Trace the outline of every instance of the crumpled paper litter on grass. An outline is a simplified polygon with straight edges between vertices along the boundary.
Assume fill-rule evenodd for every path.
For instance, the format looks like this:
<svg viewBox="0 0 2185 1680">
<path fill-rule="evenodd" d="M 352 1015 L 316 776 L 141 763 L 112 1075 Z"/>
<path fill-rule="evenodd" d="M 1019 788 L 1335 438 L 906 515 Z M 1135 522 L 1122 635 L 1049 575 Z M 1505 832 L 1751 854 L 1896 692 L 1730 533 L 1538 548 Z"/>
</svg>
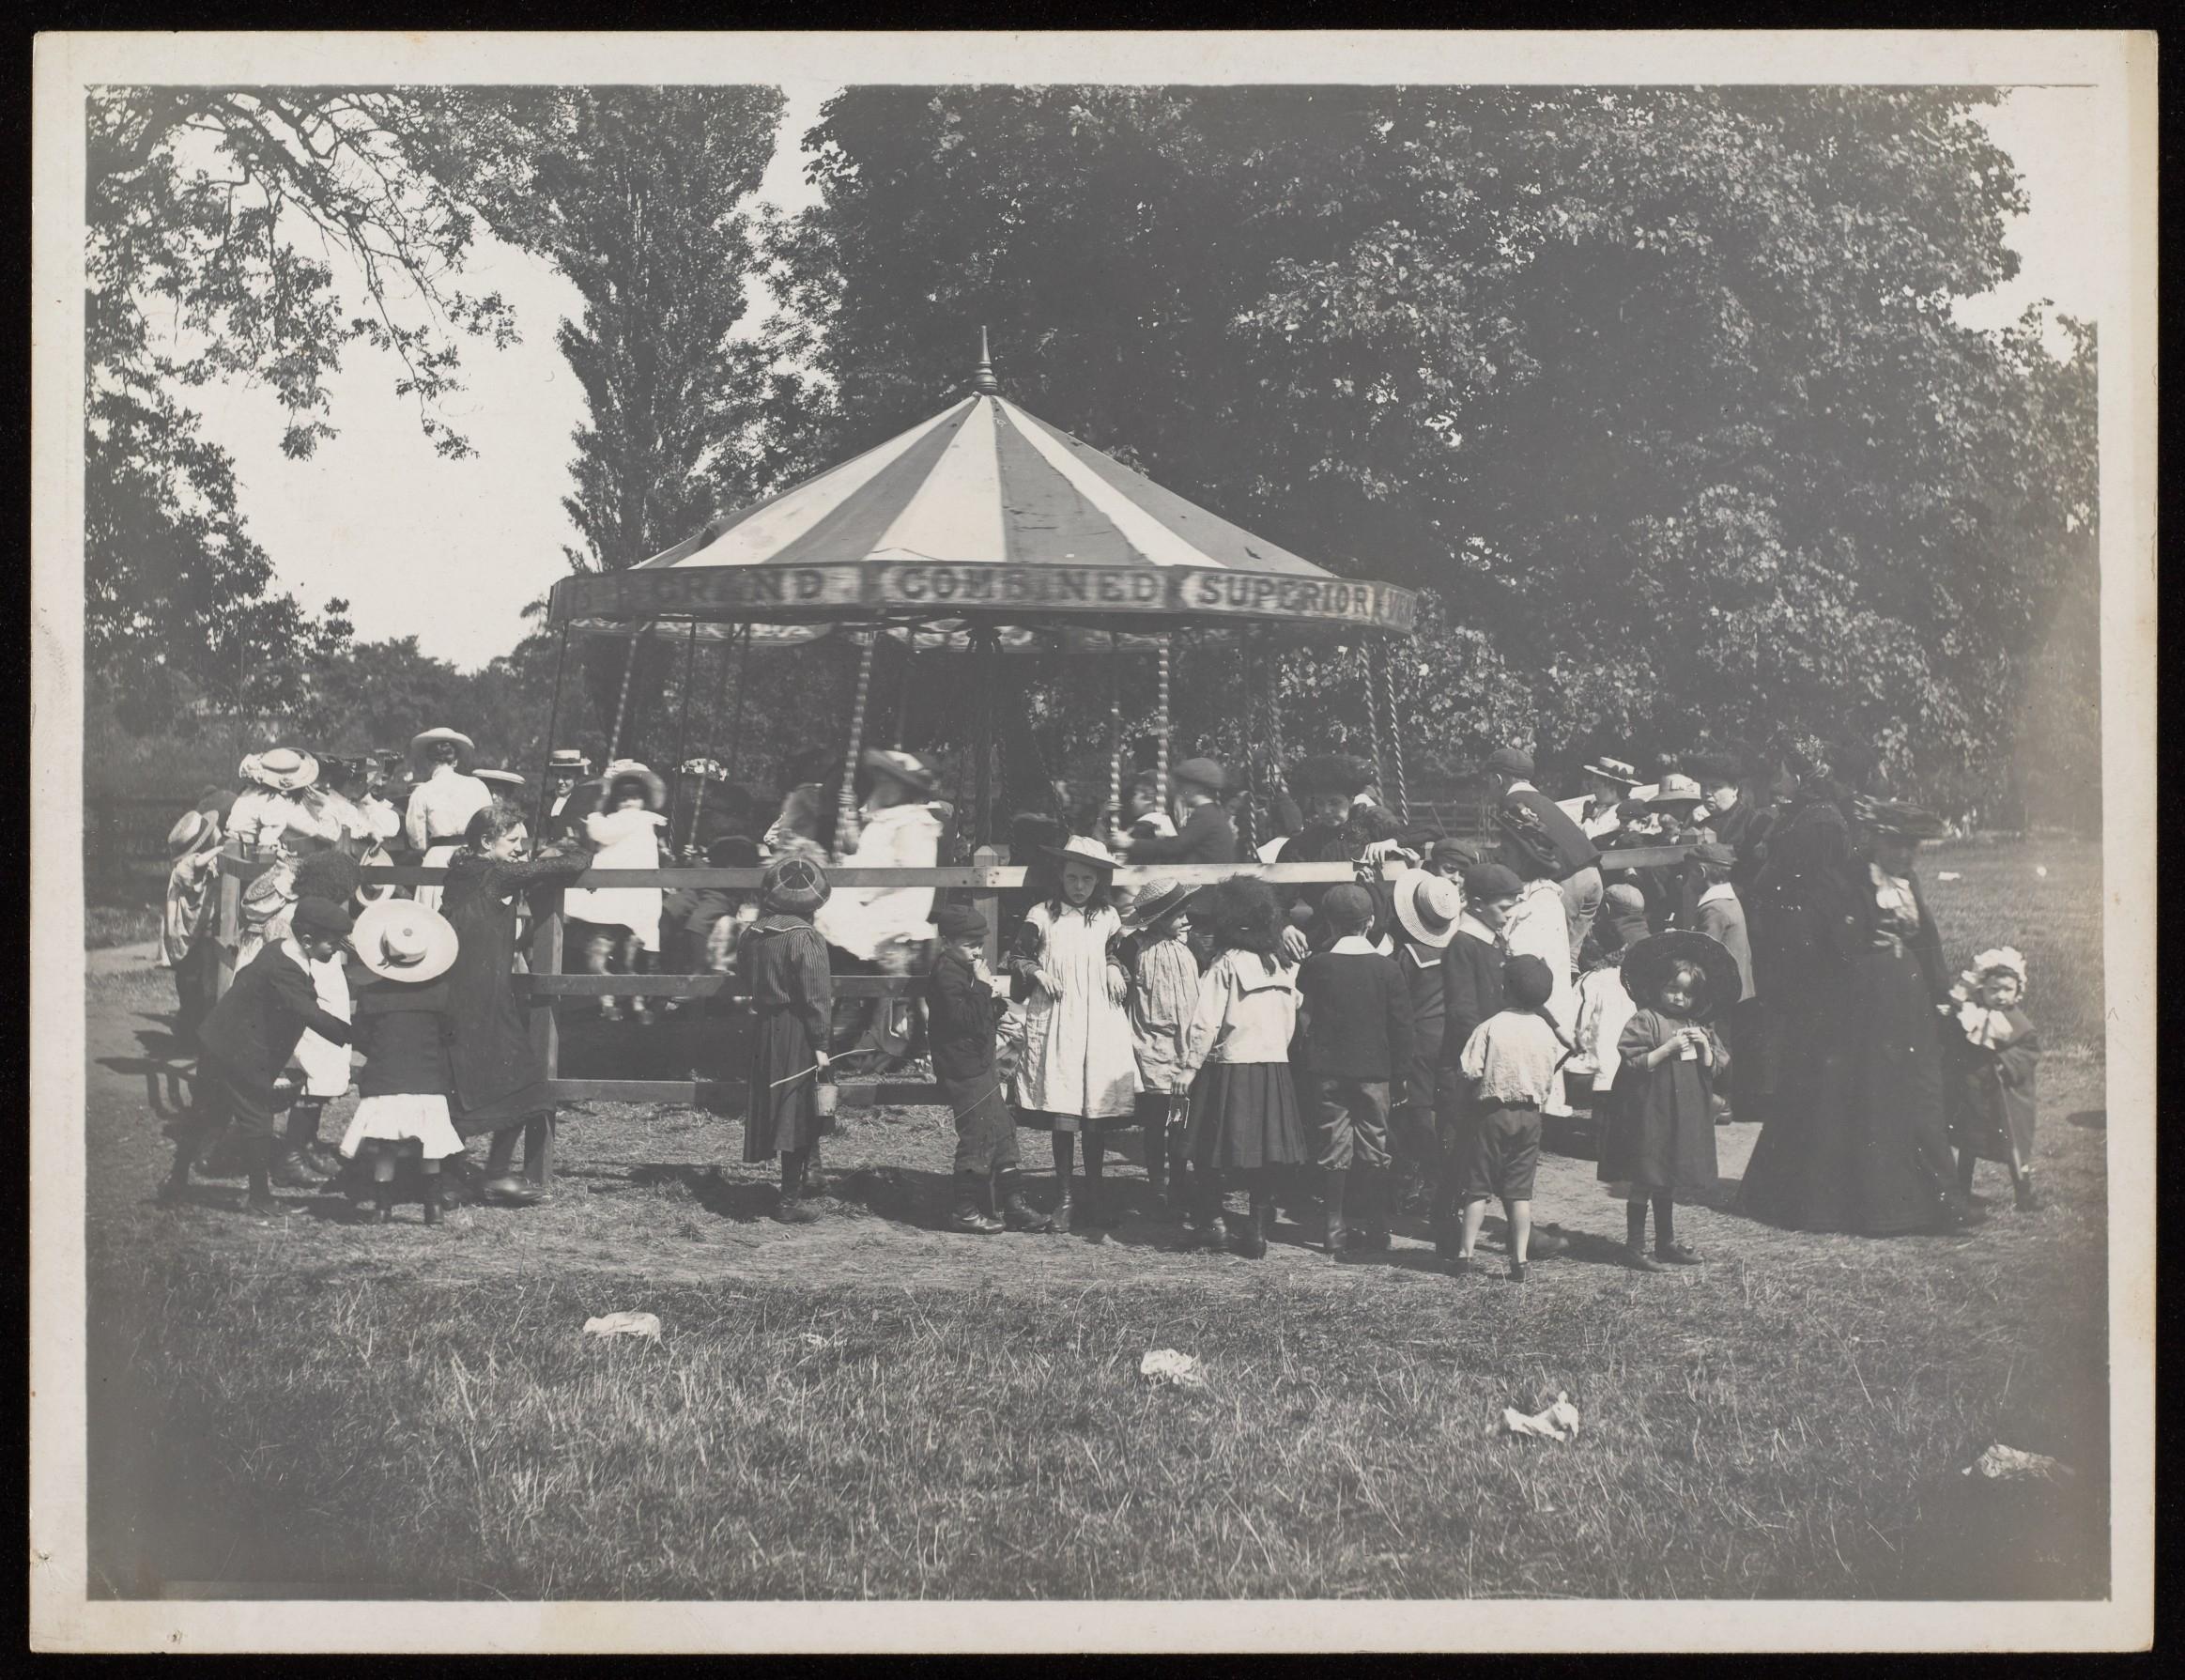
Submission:
<svg viewBox="0 0 2185 1680">
<path fill-rule="evenodd" d="M 2054 1481 L 2070 1480 L 2076 1472 L 2055 1458 L 1997 1443 L 1990 1446 L 1975 1462 L 1960 1472 L 1969 1476 L 1977 1473 L 1986 1479 L 2017 1480 L 2037 1478 Z"/>
<path fill-rule="evenodd" d="M 1209 1387 L 1197 1358 L 1172 1349 L 1147 1351 L 1142 1359 L 1139 1370 L 1141 1377 L 1154 1383 L 1199 1392 L 1207 1391 Z"/>
<path fill-rule="evenodd" d="M 1503 1416 L 1503 1427 L 1510 1435 L 1563 1441 L 1575 1439 L 1579 1429 L 1579 1414 L 1577 1408 L 1568 1401 L 1566 1393 L 1559 1393 L 1556 1402 L 1536 1414 L 1529 1416 L 1513 1408 L 1506 1408 Z"/>
<path fill-rule="evenodd" d="M 632 1335 L 658 1341 L 661 1333 L 661 1322 L 655 1315 L 644 1312 L 622 1311 L 589 1318 L 583 1327 L 585 1334 L 601 1336 Z"/>
</svg>

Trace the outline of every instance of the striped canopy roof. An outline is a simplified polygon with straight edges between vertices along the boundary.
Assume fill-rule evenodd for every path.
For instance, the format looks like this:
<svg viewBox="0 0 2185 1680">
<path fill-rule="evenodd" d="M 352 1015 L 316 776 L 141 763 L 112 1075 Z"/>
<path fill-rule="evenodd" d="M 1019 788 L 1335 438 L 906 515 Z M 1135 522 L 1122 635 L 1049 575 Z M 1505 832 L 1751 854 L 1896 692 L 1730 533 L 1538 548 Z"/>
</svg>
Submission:
<svg viewBox="0 0 2185 1680">
<path fill-rule="evenodd" d="M 626 634 L 648 627 L 669 636 L 723 637 L 747 622 L 757 642 L 805 640 L 837 628 L 882 626 L 919 646 L 964 646 L 975 627 L 993 631 L 1005 647 L 1133 645 L 1177 626 L 1216 631 L 1254 624 L 1339 635 L 1408 633 L 1415 605 L 1410 591 L 1341 578 L 1188 501 L 996 395 L 981 392 L 868 452 L 753 506 L 716 518 L 693 536 L 627 571 L 566 578 L 552 590 L 552 621 L 578 629 Z"/>
</svg>

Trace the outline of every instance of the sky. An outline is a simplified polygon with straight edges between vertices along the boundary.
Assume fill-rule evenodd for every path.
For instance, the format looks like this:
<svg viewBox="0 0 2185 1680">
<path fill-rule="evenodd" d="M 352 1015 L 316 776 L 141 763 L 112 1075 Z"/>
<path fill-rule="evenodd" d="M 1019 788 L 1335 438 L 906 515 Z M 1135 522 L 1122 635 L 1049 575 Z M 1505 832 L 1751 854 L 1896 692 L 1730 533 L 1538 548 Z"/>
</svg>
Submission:
<svg viewBox="0 0 2185 1680">
<path fill-rule="evenodd" d="M 237 384 L 205 393 L 206 433 L 234 455 L 249 527 L 273 561 L 276 584 L 314 609 L 343 597 L 361 640 L 416 636 L 422 652 L 472 669 L 515 646 L 524 608 L 568 572 L 562 547 L 576 539 L 562 502 L 569 488 L 570 437 L 583 419 L 582 394 L 554 345 L 558 322 L 581 308 L 576 290 L 546 263 L 484 239 L 465 271 L 469 290 L 500 290 L 515 310 L 523 342 L 504 352 L 468 346 L 466 389 L 446 409 L 479 453 L 461 462 L 436 458 L 408 404 L 392 395 L 393 370 L 385 358 L 359 349 L 331 383 L 336 437 L 303 463 L 281 455 L 282 411 L 267 390 Z M 1992 294 L 1960 303 L 1959 317 L 1976 328 L 2001 327 L 2044 298 L 2067 314 L 2092 316 L 2092 285 L 2082 257 L 2096 243 L 2090 135 L 2091 89 L 2018 88 L 1987 116 L 1992 133 L 2023 173 L 2031 207 L 2007 235 L 2023 262 L 2019 276 Z M 762 181 L 759 197 L 792 211 L 814 202 L 799 144 L 833 88 L 790 85 L 781 142 Z"/>
</svg>

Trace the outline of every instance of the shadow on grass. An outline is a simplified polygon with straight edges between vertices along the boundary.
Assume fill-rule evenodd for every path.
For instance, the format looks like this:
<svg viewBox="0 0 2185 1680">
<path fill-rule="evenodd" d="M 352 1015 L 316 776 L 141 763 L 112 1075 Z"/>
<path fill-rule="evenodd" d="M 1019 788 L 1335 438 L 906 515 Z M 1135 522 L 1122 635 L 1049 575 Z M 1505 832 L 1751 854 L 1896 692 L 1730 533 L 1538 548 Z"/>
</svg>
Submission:
<svg viewBox="0 0 2185 1680">
<path fill-rule="evenodd" d="M 2091 1129 L 2106 1129 L 2106 1110 L 2085 1110 L 2073 1112 L 2067 1117 L 2067 1123 L 2074 1127 Z"/>
</svg>

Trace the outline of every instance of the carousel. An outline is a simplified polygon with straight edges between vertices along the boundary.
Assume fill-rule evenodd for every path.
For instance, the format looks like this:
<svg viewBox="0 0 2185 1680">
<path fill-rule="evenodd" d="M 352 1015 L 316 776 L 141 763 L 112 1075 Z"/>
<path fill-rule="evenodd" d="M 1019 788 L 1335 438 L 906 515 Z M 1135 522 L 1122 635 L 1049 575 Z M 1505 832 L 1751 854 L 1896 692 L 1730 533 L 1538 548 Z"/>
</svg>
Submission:
<svg viewBox="0 0 2185 1680">
<path fill-rule="evenodd" d="M 1151 681 L 1159 804 L 1168 805 L 1173 670 L 1179 654 L 1219 648 L 1238 659 L 1247 742 L 1255 717 L 1279 764 L 1281 728 L 1264 662 L 1303 646 L 1364 662 L 1376 770 L 1401 809 L 1404 778 L 1386 649 L 1410 636 L 1417 604 L 1411 591 L 1332 573 L 1187 501 L 1001 396 L 981 333 L 981 355 L 968 395 L 899 436 L 755 505 L 716 517 L 685 541 L 624 572 L 565 578 L 551 590 L 548 623 L 560 640 L 546 750 L 556 743 L 571 643 L 578 637 L 627 643 L 608 758 L 619 755 L 639 647 L 651 638 L 672 641 L 684 666 L 674 758 L 735 775 L 744 701 L 756 662 L 777 651 L 839 636 L 856 648 L 856 672 L 841 760 L 839 834 L 854 830 L 856 772 L 866 746 L 875 661 L 884 644 L 912 662 L 950 661 L 947 684 L 971 683 L 969 864 L 922 869 L 829 868 L 838 886 L 969 890 L 987 912 L 991 961 L 997 956 L 998 895 L 1023 886 L 1025 871 L 993 843 L 994 691 L 1002 660 L 1039 652 L 1109 660 L 1109 808 L 1120 808 L 1125 750 L 1120 689 L 1124 670 Z M 555 1006 L 564 997 L 703 999 L 733 993 L 734 976 L 564 973 L 559 897 L 533 924 L 525 988 L 547 1079 L 497 1105 L 514 1118 L 585 1099 L 712 1106 L 703 1079 L 585 1079 L 562 1077 Z M 1122 884 L 1157 874 L 1200 884 L 1244 871 L 1300 886 L 1353 879 L 1350 863 L 1125 865 Z M 668 868 L 588 871 L 577 888 L 758 888 L 759 869 Z M 844 1104 L 931 1101 L 930 1085 L 883 1082 L 842 1087 Z M 715 706 L 692 742 L 690 709 L 700 649 L 713 649 Z M 838 995 L 870 998 L 907 990 L 913 976 L 839 975 Z M 369 868 L 372 886 L 438 886 L 444 868 Z M 536 1179 L 551 1174 L 550 1130 L 546 1147 L 530 1151 Z M 535 834 L 544 826 L 546 778 L 542 769 Z M 700 809 L 711 777 L 693 778 Z"/>
</svg>

